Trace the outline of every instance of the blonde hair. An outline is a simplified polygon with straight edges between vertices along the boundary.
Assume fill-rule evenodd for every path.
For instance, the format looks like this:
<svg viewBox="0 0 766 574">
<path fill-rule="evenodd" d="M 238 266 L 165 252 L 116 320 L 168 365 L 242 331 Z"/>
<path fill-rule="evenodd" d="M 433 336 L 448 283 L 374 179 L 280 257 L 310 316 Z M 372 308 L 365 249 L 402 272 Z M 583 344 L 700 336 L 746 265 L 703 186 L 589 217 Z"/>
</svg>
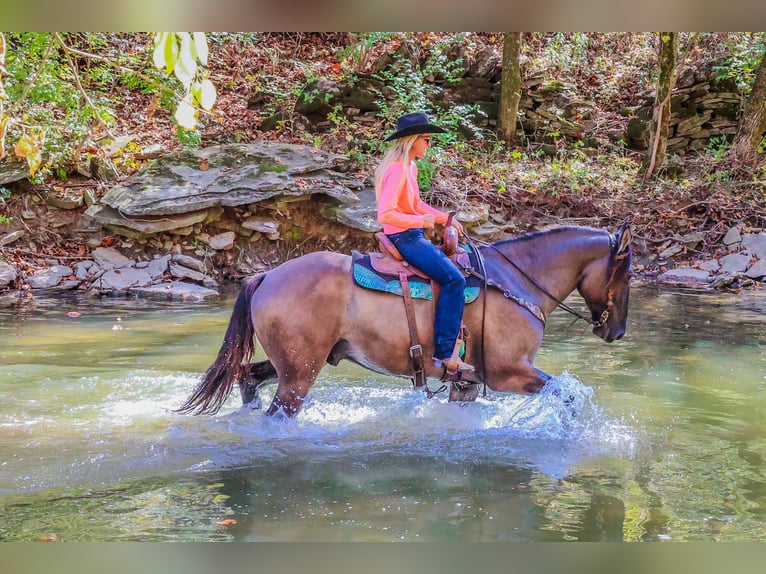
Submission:
<svg viewBox="0 0 766 574">
<path fill-rule="evenodd" d="M 396 162 L 401 162 L 404 167 L 403 174 L 402 183 L 406 182 L 407 168 L 410 161 L 409 155 L 411 149 L 419 134 L 396 139 L 391 147 L 385 154 L 375 171 L 374 176 L 374 186 L 377 200 L 380 199 L 382 180 L 387 168 L 392 164 Z"/>
</svg>

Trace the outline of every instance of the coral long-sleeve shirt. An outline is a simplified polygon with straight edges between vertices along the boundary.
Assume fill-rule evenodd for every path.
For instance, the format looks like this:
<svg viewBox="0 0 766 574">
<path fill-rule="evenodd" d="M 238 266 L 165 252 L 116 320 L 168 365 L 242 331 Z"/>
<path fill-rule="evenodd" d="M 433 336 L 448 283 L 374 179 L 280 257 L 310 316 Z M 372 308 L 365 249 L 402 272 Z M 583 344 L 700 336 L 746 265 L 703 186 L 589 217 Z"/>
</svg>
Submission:
<svg viewBox="0 0 766 574">
<path fill-rule="evenodd" d="M 383 224 L 383 232 L 388 235 L 405 231 L 409 229 L 424 227 L 424 215 L 432 214 L 436 223 L 446 224 L 448 218 L 447 214 L 428 205 L 420 197 L 420 192 L 417 180 L 418 171 L 415 162 L 410 162 L 406 180 L 403 172 L 405 168 L 401 162 L 393 162 L 384 172 L 381 182 L 380 196 L 378 202 L 377 215 L 379 222 Z"/>
</svg>

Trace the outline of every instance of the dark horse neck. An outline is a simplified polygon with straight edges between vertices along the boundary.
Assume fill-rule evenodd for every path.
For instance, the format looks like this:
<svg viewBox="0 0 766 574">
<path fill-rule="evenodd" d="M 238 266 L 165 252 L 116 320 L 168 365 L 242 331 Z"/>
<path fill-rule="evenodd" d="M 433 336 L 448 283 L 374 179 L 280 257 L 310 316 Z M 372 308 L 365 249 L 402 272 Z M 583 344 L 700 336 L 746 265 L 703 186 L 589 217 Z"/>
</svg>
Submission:
<svg viewBox="0 0 766 574">
<path fill-rule="evenodd" d="M 576 288 L 586 270 L 592 263 L 610 257 L 612 237 L 607 231 L 585 227 L 568 227 L 564 226 L 526 234 L 510 240 L 500 241 L 482 249 L 488 278 L 517 294 L 535 302 L 547 315 Z"/>
</svg>

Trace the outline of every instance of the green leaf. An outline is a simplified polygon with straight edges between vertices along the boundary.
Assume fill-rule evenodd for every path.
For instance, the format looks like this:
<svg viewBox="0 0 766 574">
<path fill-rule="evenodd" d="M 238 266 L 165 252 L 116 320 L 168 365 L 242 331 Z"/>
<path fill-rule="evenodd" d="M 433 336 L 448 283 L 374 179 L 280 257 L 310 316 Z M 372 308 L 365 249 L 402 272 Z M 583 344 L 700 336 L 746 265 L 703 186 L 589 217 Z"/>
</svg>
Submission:
<svg viewBox="0 0 766 574">
<path fill-rule="evenodd" d="M 187 130 L 192 130 L 196 127 L 197 121 L 197 112 L 192 103 L 192 94 L 189 91 L 180 102 L 174 116 L 179 126 Z"/>
<path fill-rule="evenodd" d="M 216 100 L 216 91 L 213 83 L 208 79 L 204 79 L 200 85 L 200 94 L 198 98 L 202 108 L 209 112 L 213 107 Z"/>
<path fill-rule="evenodd" d="M 179 57 L 174 72 L 176 76 L 187 89 L 196 75 L 197 67 L 195 59 L 192 53 L 192 42 L 191 35 L 187 32 L 181 32 L 176 35 L 180 38 L 180 46 Z"/>
<path fill-rule="evenodd" d="M 194 46 L 196 54 L 196 58 L 199 60 L 202 65 L 207 66 L 208 62 L 208 46 L 205 34 L 204 32 L 194 32 L 193 34 Z"/>
<path fill-rule="evenodd" d="M 175 40 L 175 33 L 166 33 L 164 52 L 166 67 L 166 73 L 169 75 L 173 73 L 178 57 L 178 46 Z"/>
<path fill-rule="evenodd" d="M 165 57 L 165 45 L 167 32 L 161 32 L 155 34 L 154 40 L 155 46 L 153 54 L 153 62 L 156 68 L 160 69 L 164 68 L 166 64 Z"/>
</svg>

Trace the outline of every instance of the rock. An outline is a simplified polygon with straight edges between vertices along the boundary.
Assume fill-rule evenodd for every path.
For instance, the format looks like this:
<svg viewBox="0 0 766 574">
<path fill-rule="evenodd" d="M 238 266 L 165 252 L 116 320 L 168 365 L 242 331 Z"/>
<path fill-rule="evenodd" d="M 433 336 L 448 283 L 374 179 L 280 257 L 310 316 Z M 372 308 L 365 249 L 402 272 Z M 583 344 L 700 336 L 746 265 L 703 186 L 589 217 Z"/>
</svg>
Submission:
<svg viewBox="0 0 766 574">
<path fill-rule="evenodd" d="M 382 230 L 382 226 L 377 219 L 377 204 L 374 189 L 370 188 L 365 188 L 358 193 L 358 203 L 350 205 L 327 206 L 321 210 L 321 215 L 327 219 L 332 221 L 336 221 L 348 227 L 370 233 L 373 233 Z"/>
<path fill-rule="evenodd" d="M 54 265 L 46 269 L 39 270 L 26 277 L 26 281 L 30 288 L 37 289 L 48 289 L 54 287 L 60 283 L 63 278 L 72 275 L 73 271 L 70 267 L 61 265 Z"/>
<path fill-rule="evenodd" d="M 187 268 L 195 270 L 199 272 L 204 273 L 206 270 L 204 262 L 187 255 L 179 254 L 173 254 L 171 260 Z"/>
<path fill-rule="evenodd" d="M 103 159 L 95 156 L 91 158 L 90 165 L 90 171 L 93 177 L 102 181 L 114 181 L 120 178 L 120 173 L 114 165 L 109 159 Z"/>
<path fill-rule="evenodd" d="M 173 256 L 169 254 L 164 256 L 156 258 L 148 262 L 144 270 L 151 276 L 153 281 L 161 278 L 168 270 L 169 266 L 169 262 Z"/>
<path fill-rule="evenodd" d="M 667 259 L 676 255 L 682 252 L 684 248 L 681 244 L 675 244 L 659 253 L 660 259 Z"/>
<path fill-rule="evenodd" d="M 754 256 L 761 260 L 766 260 L 766 234 L 761 233 L 759 234 L 744 234 L 742 241 L 743 245 L 751 256 Z"/>
<path fill-rule="evenodd" d="M 472 233 L 478 237 L 483 238 L 490 238 L 501 239 L 505 231 L 505 227 L 501 227 L 489 222 L 485 222 L 485 223 L 479 226 L 472 229 Z"/>
<path fill-rule="evenodd" d="M 731 227 L 723 238 L 723 245 L 729 246 L 738 244 L 742 242 L 742 237 L 740 232 L 737 227 Z"/>
<path fill-rule="evenodd" d="M 212 249 L 217 250 L 223 250 L 231 248 L 234 244 L 234 241 L 237 235 L 233 232 L 229 231 L 210 237 L 208 244 Z"/>
<path fill-rule="evenodd" d="M 680 240 L 686 248 L 691 249 L 695 249 L 699 244 L 703 242 L 705 238 L 705 234 L 702 232 L 692 232 L 682 237 Z"/>
<path fill-rule="evenodd" d="M 22 229 L 17 231 L 11 232 L 0 237 L 0 247 L 9 245 L 21 238 L 26 234 Z"/>
<path fill-rule="evenodd" d="M 686 268 L 678 268 L 676 269 L 668 270 L 657 277 L 657 281 L 661 283 L 679 286 L 694 288 L 707 287 L 711 279 L 710 274 L 706 271 L 698 269 Z"/>
<path fill-rule="evenodd" d="M 766 261 L 762 260 L 757 262 L 748 269 L 745 274 L 748 278 L 757 279 L 763 279 L 766 275 Z"/>
<path fill-rule="evenodd" d="M 112 189 L 100 201 L 117 211 L 119 215 L 130 217 L 161 216 L 199 211 L 215 206 L 235 206 L 258 202 L 279 196 L 296 196 L 324 194 L 342 203 L 354 203 L 358 201 L 351 188 L 362 188 L 359 181 L 341 172 L 347 161 L 344 156 L 323 151 L 311 146 L 270 142 L 261 142 L 252 144 L 230 144 L 190 150 L 169 154 L 153 162 Z"/>
<path fill-rule="evenodd" d="M 84 202 L 83 196 L 81 192 L 76 192 L 65 189 L 51 189 L 46 196 L 46 203 L 53 207 L 64 210 L 70 210 L 77 209 L 83 206 Z"/>
<path fill-rule="evenodd" d="M 159 296 L 167 298 L 182 299 L 196 299 L 201 300 L 219 296 L 217 291 L 198 285 L 175 281 L 174 282 L 142 287 L 129 288 L 129 292 L 144 296 Z"/>
<path fill-rule="evenodd" d="M 87 279 L 89 275 L 89 271 L 95 263 L 92 261 L 81 261 L 76 264 L 75 276 L 79 281 L 83 281 Z"/>
<path fill-rule="evenodd" d="M 712 259 L 703 262 L 699 265 L 699 269 L 709 272 L 716 272 L 720 270 L 720 265 L 717 259 Z"/>
<path fill-rule="evenodd" d="M 1 261 L 0 262 L 0 288 L 5 287 L 14 281 L 15 281 L 17 277 L 17 273 L 15 269 L 11 264 Z"/>
<path fill-rule="evenodd" d="M 108 247 L 99 247 L 94 249 L 91 254 L 96 263 L 105 270 L 117 269 L 127 267 L 136 263 L 122 254 L 114 248 Z"/>
<path fill-rule="evenodd" d="M 105 272 L 97 282 L 94 282 L 94 286 L 98 287 L 101 292 L 122 291 L 127 291 L 130 287 L 145 286 L 152 284 L 152 278 L 146 271 L 132 268 L 124 268 L 120 269 L 112 269 Z"/>
<path fill-rule="evenodd" d="M 130 230 L 138 233 L 137 239 L 159 233 L 188 227 L 207 220 L 209 214 L 208 210 L 203 210 L 180 214 L 170 214 L 162 216 L 142 216 L 136 219 L 128 217 L 105 205 L 97 204 L 86 209 L 85 215 L 96 222 L 109 228 L 122 235 L 130 236 Z"/>
<path fill-rule="evenodd" d="M 732 273 L 740 273 L 745 271 L 748 267 L 750 261 L 750 257 L 746 255 L 738 253 L 733 253 L 722 257 L 719 261 L 722 272 L 729 274 Z"/>
<path fill-rule="evenodd" d="M 469 205 L 457 211 L 456 218 L 461 222 L 467 224 L 476 224 L 486 222 L 489 218 L 489 209 L 487 205 Z"/>
<path fill-rule="evenodd" d="M 279 223 L 268 218 L 256 216 L 253 216 L 241 223 L 242 227 L 250 230 L 267 234 L 277 233 L 279 227 Z"/>
<path fill-rule="evenodd" d="M 169 265 L 169 270 L 172 277 L 178 279 L 189 279 L 193 281 L 209 287 L 217 287 L 218 285 L 216 281 L 200 272 L 176 263 L 172 262 Z"/>
<path fill-rule="evenodd" d="M 30 174 L 28 164 L 25 162 L 14 162 L 10 163 L 0 162 L 0 186 L 6 184 L 15 182 L 28 177 Z"/>
</svg>

